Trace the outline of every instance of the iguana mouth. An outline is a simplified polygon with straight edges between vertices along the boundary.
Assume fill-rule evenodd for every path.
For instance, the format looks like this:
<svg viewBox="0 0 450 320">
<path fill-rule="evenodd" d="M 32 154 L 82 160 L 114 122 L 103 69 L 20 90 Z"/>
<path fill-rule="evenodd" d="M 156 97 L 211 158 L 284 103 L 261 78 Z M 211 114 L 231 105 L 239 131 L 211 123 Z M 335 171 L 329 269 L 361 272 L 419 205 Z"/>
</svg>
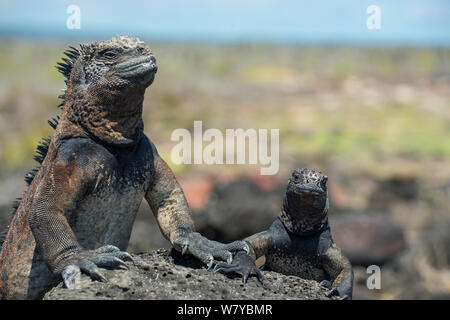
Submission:
<svg viewBox="0 0 450 320">
<path fill-rule="evenodd" d="M 302 186 L 293 186 L 291 189 L 291 191 L 297 194 L 307 194 L 316 195 L 318 196 L 323 194 L 327 191 L 321 189 L 313 188 Z"/>
<path fill-rule="evenodd" d="M 147 74 L 153 74 L 157 72 L 157 67 L 156 60 L 152 54 L 147 56 L 143 56 L 136 58 L 132 59 L 117 65 L 115 72 L 122 77 L 132 77 L 139 76 Z"/>
</svg>

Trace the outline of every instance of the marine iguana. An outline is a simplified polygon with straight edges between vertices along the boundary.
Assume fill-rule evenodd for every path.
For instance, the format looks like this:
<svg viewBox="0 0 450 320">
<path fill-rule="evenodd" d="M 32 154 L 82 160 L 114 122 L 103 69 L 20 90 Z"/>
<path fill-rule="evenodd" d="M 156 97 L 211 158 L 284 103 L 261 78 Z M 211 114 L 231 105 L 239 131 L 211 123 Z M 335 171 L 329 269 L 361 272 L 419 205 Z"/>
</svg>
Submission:
<svg viewBox="0 0 450 320">
<path fill-rule="evenodd" d="M 331 289 L 328 295 L 339 295 L 341 299 L 352 299 L 353 273 L 351 264 L 334 242 L 332 238 L 328 221 L 328 213 L 329 203 L 327 191 L 327 176 L 315 169 L 305 168 L 294 170 L 288 184 L 284 198 L 281 212 L 269 229 L 251 236 L 244 239 L 250 246 L 250 255 L 239 251 L 231 264 L 222 262 L 217 264 L 214 269 L 215 272 L 233 273 L 242 273 L 244 284 L 250 274 L 255 274 L 262 283 L 263 275 L 253 261 L 265 254 L 265 269 L 289 275 L 294 275 L 306 279 L 319 281 L 321 285 Z"/>
<path fill-rule="evenodd" d="M 159 155 L 153 143 L 143 132 L 142 109 L 145 89 L 153 82 L 157 69 L 156 61 L 150 49 L 139 39 L 126 36 L 118 36 L 110 40 L 70 48 L 56 68 L 66 77 L 67 90 L 61 96 L 61 116 L 48 121 L 56 132 L 38 145 L 35 159 L 41 164 L 26 175 L 27 189 L 22 198 L 15 203 L 13 215 L 0 254 L 0 297 L 6 299 L 31 299 L 38 298 L 62 278 L 67 288 L 77 287 L 81 270 L 97 280 L 106 280 L 97 267 L 117 268 L 128 265 L 124 262 L 134 260 L 126 251 L 134 220 L 143 198 L 147 200 L 156 218 L 163 236 L 168 239 L 176 250 L 190 253 L 211 267 L 215 258 L 231 261 L 233 250 L 248 250 L 247 244 L 241 241 L 225 244 L 208 240 L 195 231 L 193 220 L 184 194 L 172 171 Z"/>
</svg>

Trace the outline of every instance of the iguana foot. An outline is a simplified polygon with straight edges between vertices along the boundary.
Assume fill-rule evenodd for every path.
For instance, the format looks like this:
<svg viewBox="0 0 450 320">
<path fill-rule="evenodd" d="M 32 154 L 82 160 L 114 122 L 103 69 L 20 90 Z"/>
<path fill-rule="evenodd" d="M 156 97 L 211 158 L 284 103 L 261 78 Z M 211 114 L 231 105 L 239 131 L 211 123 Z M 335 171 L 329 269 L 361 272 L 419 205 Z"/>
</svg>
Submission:
<svg viewBox="0 0 450 320">
<path fill-rule="evenodd" d="M 228 274 L 233 273 L 237 273 L 242 275 L 242 281 L 245 285 L 249 276 L 253 274 L 257 276 L 258 280 L 262 283 L 264 277 L 261 271 L 256 266 L 251 256 L 243 252 L 238 252 L 235 256 L 232 263 L 226 263 L 222 262 L 217 264 L 214 269 L 214 272 L 222 272 Z"/>
<path fill-rule="evenodd" d="M 228 244 L 224 244 L 219 242 L 210 240 L 204 237 L 199 232 L 190 232 L 188 233 L 180 232 L 174 237 L 173 246 L 183 254 L 190 253 L 208 266 L 208 270 L 212 268 L 215 259 L 223 260 L 231 263 L 233 259 L 232 251 L 245 251 L 248 253 L 250 249 L 247 243 L 243 241 L 235 241 Z"/>
<path fill-rule="evenodd" d="M 342 292 L 342 290 L 337 287 L 332 287 L 332 282 L 328 280 L 324 280 L 320 282 L 319 285 L 326 288 L 330 290 L 327 294 L 327 297 L 338 296 L 339 296 L 340 300 L 350 300 L 350 296 L 347 294 Z"/>
<path fill-rule="evenodd" d="M 334 287 L 328 292 L 327 297 L 338 296 L 340 300 L 350 300 L 350 296 L 346 294 L 341 292 L 337 287 Z"/>
<path fill-rule="evenodd" d="M 125 261 L 130 261 L 135 265 L 135 261 L 129 253 L 125 252 L 114 246 L 110 245 L 106 245 L 95 250 L 82 251 L 71 258 L 71 262 L 70 265 L 66 266 L 61 273 L 66 288 L 71 289 L 80 289 L 80 277 L 81 271 L 89 275 L 92 279 L 100 281 L 107 281 L 97 267 L 116 268 L 123 266 L 128 269 L 129 268 Z"/>
<path fill-rule="evenodd" d="M 320 282 L 319 285 L 328 289 L 331 289 L 332 285 L 331 281 L 327 280 L 324 280 Z"/>
</svg>

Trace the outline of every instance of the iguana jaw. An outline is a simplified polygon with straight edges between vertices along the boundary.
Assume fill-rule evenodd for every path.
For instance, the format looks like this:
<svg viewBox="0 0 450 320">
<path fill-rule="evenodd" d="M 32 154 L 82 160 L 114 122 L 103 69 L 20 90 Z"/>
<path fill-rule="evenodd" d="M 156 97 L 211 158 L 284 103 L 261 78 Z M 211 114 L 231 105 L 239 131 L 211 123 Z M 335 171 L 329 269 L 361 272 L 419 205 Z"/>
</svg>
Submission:
<svg viewBox="0 0 450 320">
<path fill-rule="evenodd" d="M 145 87 L 137 88 L 123 92 L 112 90 L 104 90 L 99 85 L 99 88 L 91 89 L 83 94 L 74 94 L 72 99 L 71 91 L 68 91 L 64 110 L 61 116 L 62 120 L 66 119 L 78 126 L 90 136 L 98 140 L 106 145 L 122 147 L 127 147 L 135 144 L 139 141 L 143 131 L 143 123 L 142 116 Z M 98 96 L 90 93 L 94 91 L 101 92 Z"/>
</svg>

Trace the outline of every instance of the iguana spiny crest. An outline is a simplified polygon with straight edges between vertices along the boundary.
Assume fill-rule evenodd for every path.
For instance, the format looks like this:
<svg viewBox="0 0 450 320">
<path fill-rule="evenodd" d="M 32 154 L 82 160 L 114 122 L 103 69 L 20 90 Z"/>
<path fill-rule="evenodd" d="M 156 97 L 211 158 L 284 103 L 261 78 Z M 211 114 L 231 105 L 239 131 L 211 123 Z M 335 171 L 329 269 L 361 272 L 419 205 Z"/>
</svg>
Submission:
<svg viewBox="0 0 450 320">
<path fill-rule="evenodd" d="M 58 107 L 62 109 L 64 118 L 82 126 L 90 134 L 104 142 L 114 145 L 131 145 L 138 139 L 143 130 L 142 115 L 142 103 L 144 91 L 153 81 L 157 68 L 156 61 L 149 47 L 142 41 L 137 38 L 121 35 L 108 40 L 85 45 L 81 43 L 79 49 L 71 46 L 64 53 L 63 62 L 57 62 L 56 69 L 64 75 L 67 88 L 57 97 L 62 100 Z M 51 135 L 38 143 L 35 154 L 33 158 L 39 165 L 27 172 L 24 179 L 28 187 L 32 182 L 47 154 L 51 140 Z M 62 118 L 58 115 L 47 122 L 55 131 Z M 11 216 L 14 215 L 22 199 L 21 196 L 14 201 Z M 4 239 L 4 234 L 0 238 L 0 249 Z"/>
<path fill-rule="evenodd" d="M 56 130 L 49 140 L 42 140 L 35 157 L 41 166 L 30 171 L 26 178 L 29 185 L 20 201 L 16 202 L 13 216 L 0 252 L 0 299 L 33 299 L 42 297 L 43 293 L 62 279 L 67 288 L 76 288 L 81 271 L 96 280 L 105 280 L 98 267 L 116 268 L 127 265 L 125 261 L 134 261 L 131 255 L 125 251 L 129 242 L 134 221 L 141 202 L 145 199 L 155 217 L 162 234 L 176 250 L 193 255 L 211 268 L 216 259 L 232 261 L 232 251 L 244 250 L 249 252 L 248 244 L 241 241 L 225 244 L 209 240 L 196 232 L 190 209 L 183 191 L 171 169 L 158 153 L 156 147 L 143 132 L 142 109 L 145 90 L 153 81 L 157 70 L 156 61 L 148 47 L 136 38 L 119 36 L 111 40 L 80 46 L 80 49 L 71 48 L 57 68 L 66 78 L 67 90 L 59 97 L 63 99 L 61 116 L 48 122 Z"/>
<path fill-rule="evenodd" d="M 63 62 L 59 62 L 56 67 L 60 73 L 64 75 L 67 87 L 59 97 L 63 101 L 57 106 L 63 110 L 72 121 L 84 123 L 86 127 L 93 129 L 90 133 L 95 135 L 96 129 L 100 124 L 93 119 L 102 122 L 101 115 L 119 118 L 122 112 L 124 116 L 128 117 L 130 103 L 120 100 L 121 96 L 126 96 L 131 89 L 137 91 L 137 96 L 142 96 L 144 90 L 153 82 L 155 73 L 157 69 L 156 61 L 150 49 L 140 39 L 127 36 L 118 36 L 108 40 L 85 45 L 81 44 L 79 49 L 72 47 L 63 53 L 67 56 L 62 58 Z M 37 153 L 33 158 L 41 165 L 47 153 L 50 142 L 50 137 L 41 140 L 37 147 Z M 26 176 L 26 183 L 30 184 L 39 167 L 31 170 Z M 55 130 L 60 120 L 60 115 L 48 121 L 51 127 Z M 142 101 L 139 102 L 135 112 L 139 122 L 142 114 Z M 109 137 L 106 132 L 105 135 L 96 137 L 114 143 L 114 137 Z M 73 96 L 77 99 L 81 96 L 86 104 L 79 102 L 74 102 Z M 120 144 L 124 142 L 120 138 L 116 141 Z M 116 121 L 109 126 L 118 126 Z M 117 105 L 116 109 L 111 108 L 110 105 Z M 109 106 L 106 110 L 102 109 L 105 105 Z M 138 126 L 138 132 L 143 128 Z M 89 121 L 83 120 L 85 118 L 91 119 Z M 114 98 L 119 99 L 114 103 Z M 134 60 L 129 58 L 135 56 Z M 87 112 L 89 116 L 84 117 Z"/>
</svg>

